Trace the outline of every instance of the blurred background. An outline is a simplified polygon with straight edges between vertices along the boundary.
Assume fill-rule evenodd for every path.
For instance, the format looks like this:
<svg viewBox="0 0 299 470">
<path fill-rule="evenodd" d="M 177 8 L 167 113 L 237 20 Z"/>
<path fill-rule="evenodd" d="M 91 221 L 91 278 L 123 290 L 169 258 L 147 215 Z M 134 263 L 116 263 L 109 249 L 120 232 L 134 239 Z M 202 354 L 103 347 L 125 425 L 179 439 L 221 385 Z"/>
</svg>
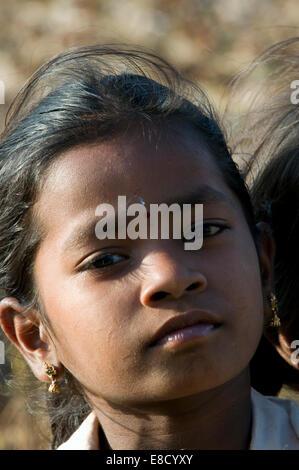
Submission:
<svg viewBox="0 0 299 470">
<path fill-rule="evenodd" d="M 7 109 L 16 93 L 29 77 L 45 60 L 71 46 L 91 44 L 98 42 L 124 42 L 143 46 L 163 56 L 179 68 L 182 73 L 201 84 L 217 107 L 222 110 L 226 103 L 228 85 L 232 77 L 267 47 L 277 41 L 299 34 L 299 4 L 297 0 L 253 0 L 249 1 L 231 0 L 36 0 L 32 1 L 10 0 L 0 2 L 0 79 L 5 88 L 0 91 L 0 125 L 2 130 Z M 45 449 L 49 447 L 47 422 L 39 416 L 33 416 L 28 413 L 25 397 L 21 390 L 16 390 L 12 397 L 6 395 L 7 390 L 4 381 L 11 368 L 5 356 L 0 366 L 0 449 Z M 16 369 L 23 373 L 22 361 L 16 356 Z M 283 390 L 281 396 L 290 396 L 289 390 Z"/>
</svg>

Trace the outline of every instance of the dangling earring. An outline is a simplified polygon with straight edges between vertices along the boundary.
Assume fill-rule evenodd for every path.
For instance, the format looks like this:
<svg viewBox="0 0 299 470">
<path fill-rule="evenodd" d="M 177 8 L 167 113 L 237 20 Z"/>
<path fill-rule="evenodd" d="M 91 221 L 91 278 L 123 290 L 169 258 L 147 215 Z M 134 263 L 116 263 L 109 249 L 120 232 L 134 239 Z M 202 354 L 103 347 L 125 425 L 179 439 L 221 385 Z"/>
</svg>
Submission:
<svg viewBox="0 0 299 470">
<path fill-rule="evenodd" d="M 60 393 L 60 390 L 55 377 L 57 375 L 57 371 L 54 366 L 49 364 L 46 362 L 44 362 L 45 372 L 51 379 L 52 381 L 48 389 L 49 392 L 52 393 Z"/>
<path fill-rule="evenodd" d="M 279 319 L 278 312 L 277 299 L 274 293 L 272 291 L 270 295 L 271 308 L 273 315 L 273 316 L 269 324 L 270 327 L 278 328 L 281 324 L 280 317 Z"/>
</svg>

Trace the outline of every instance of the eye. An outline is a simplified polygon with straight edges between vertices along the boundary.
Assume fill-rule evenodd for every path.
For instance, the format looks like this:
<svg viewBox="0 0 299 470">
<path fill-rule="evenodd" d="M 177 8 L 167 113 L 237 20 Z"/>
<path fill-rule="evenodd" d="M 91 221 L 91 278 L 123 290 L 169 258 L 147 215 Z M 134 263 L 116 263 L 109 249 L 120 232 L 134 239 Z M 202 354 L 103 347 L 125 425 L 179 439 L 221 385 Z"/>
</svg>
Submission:
<svg viewBox="0 0 299 470">
<path fill-rule="evenodd" d="M 97 257 L 82 268 L 81 271 L 85 271 L 89 269 L 103 269 L 117 264 L 127 259 L 127 257 L 126 256 L 114 253 L 106 253 Z"/>
<path fill-rule="evenodd" d="M 226 229 L 229 228 L 227 225 L 210 223 L 209 223 L 205 223 L 207 224 L 203 224 L 203 236 L 206 237 L 210 237 L 216 235 Z"/>
<path fill-rule="evenodd" d="M 203 232 L 203 239 L 210 238 L 212 238 L 216 236 L 225 230 L 230 228 L 231 227 L 227 225 L 222 223 L 211 222 L 207 223 L 208 222 L 204 223 L 202 228 Z M 195 224 L 192 224 L 191 228 L 194 233 L 195 228 Z M 182 240 L 185 240 L 184 236 Z"/>
</svg>

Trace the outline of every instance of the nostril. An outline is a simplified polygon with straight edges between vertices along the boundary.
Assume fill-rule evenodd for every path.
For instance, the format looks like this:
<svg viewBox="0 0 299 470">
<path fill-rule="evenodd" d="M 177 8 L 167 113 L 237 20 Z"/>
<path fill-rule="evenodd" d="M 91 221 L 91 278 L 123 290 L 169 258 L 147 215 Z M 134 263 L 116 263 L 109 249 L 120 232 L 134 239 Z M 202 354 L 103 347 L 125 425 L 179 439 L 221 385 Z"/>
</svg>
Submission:
<svg viewBox="0 0 299 470">
<path fill-rule="evenodd" d="M 188 291 L 194 290 L 198 288 L 200 284 L 199 282 L 194 282 L 196 283 L 193 283 L 186 288 L 187 292 Z"/>
<path fill-rule="evenodd" d="M 151 301 L 158 301 L 164 299 L 168 294 L 168 293 L 164 291 L 160 291 L 155 293 L 151 296 Z M 198 287 L 199 289 L 200 283 L 198 282 L 196 282 L 191 284 L 184 290 L 189 291 L 196 290 Z"/>
<path fill-rule="evenodd" d="M 155 301 L 160 300 L 164 298 L 168 295 L 166 292 L 161 291 L 156 293 L 151 296 L 151 300 Z"/>
</svg>

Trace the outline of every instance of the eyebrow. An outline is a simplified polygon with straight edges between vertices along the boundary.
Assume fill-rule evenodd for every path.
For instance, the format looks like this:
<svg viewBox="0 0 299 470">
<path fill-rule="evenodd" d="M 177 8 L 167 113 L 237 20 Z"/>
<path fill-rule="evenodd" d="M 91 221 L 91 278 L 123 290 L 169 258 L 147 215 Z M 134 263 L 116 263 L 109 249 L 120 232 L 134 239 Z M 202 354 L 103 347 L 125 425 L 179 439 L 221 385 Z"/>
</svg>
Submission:
<svg viewBox="0 0 299 470">
<path fill-rule="evenodd" d="M 180 196 L 174 197 L 164 202 L 168 205 L 170 205 L 174 203 L 178 203 L 179 205 L 188 204 L 202 204 L 223 203 L 228 205 L 233 206 L 233 201 L 229 196 L 222 192 L 206 184 L 202 184 L 193 190 Z"/>
<path fill-rule="evenodd" d="M 175 203 L 181 206 L 184 204 L 209 204 L 216 203 L 224 204 L 231 207 L 233 210 L 234 206 L 232 199 L 224 193 L 206 184 L 202 184 L 193 190 L 187 193 L 173 197 L 163 202 L 168 205 L 175 204 Z M 82 248 L 92 241 L 98 240 L 95 234 L 95 226 L 99 219 L 89 220 L 85 224 L 77 225 L 70 236 L 63 245 L 63 250 L 68 251 Z M 117 210 L 115 210 L 116 221 L 115 222 L 115 229 L 117 234 Z"/>
</svg>

